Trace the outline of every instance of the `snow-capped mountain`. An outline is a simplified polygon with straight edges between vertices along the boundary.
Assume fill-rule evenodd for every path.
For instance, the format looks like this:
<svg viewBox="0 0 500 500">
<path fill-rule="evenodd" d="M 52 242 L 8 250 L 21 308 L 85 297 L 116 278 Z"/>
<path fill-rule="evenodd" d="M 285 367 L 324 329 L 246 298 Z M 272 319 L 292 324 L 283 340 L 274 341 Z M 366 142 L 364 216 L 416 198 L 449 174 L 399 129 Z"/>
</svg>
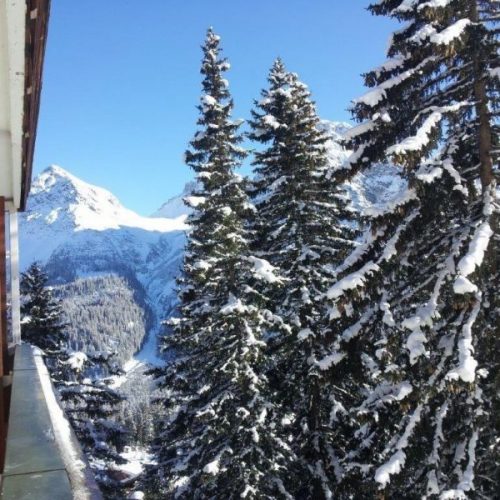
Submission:
<svg viewBox="0 0 500 500">
<path fill-rule="evenodd" d="M 319 127 L 322 132 L 325 132 L 330 139 L 326 142 L 328 156 L 331 166 L 335 168 L 341 165 L 345 160 L 350 152 L 341 145 L 341 141 L 346 131 L 350 129 L 351 125 L 346 122 L 336 122 L 325 120 L 321 120 Z"/>
<path fill-rule="evenodd" d="M 174 286 L 184 246 L 185 215 L 179 214 L 176 218 L 142 217 L 127 209 L 108 190 L 88 184 L 57 165 L 45 169 L 34 181 L 28 202 L 27 211 L 21 216 L 20 225 L 21 266 L 23 270 L 36 259 L 44 265 L 57 292 L 62 296 L 69 319 L 71 336 L 78 348 L 78 338 L 98 349 L 108 347 L 117 351 L 122 362 L 128 359 L 142 346 L 139 359 L 155 360 L 155 337 L 161 321 L 175 302 Z"/>
<path fill-rule="evenodd" d="M 171 217 L 152 218 L 140 216 L 134 212 L 125 208 L 113 194 L 104 189 L 84 182 L 59 166 L 52 165 L 34 179 L 30 193 L 27 212 L 23 216 L 23 235 L 30 239 L 30 248 L 24 247 L 22 258 L 23 263 L 37 259 L 43 261 L 47 259 L 58 246 L 71 235 L 88 231 L 104 233 L 108 231 L 124 231 L 130 234 L 137 230 L 146 234 L 158 235 L 175 231 L 183 231 L 185 227 L 184 221 L 186 212 Z M 183 202 L 179 199 L 172 199 L 170 203 L 179 205 Z M 149 248 L 141 244 L 141 250 Z M 50 239 L 45 237 L 50 232 Z"/>
<path fill-rule="evenodd" d="M 179 195 L 169 199 L 157 210 L 150 216 L 154 218 L 161 218 L 176 219 L 180 217 L 185 218 L 187 214 L 191 213 L 192 209 L 186 206 L 183 200 L 183 198 L 191 194 L 196 185 L 196 181 L 191 181 L 186 184 L 182 193 Z"/>
<path fill-rule="evenodd" d="M 406 187 L 406 182 L 400 175 L 400 169 L 392 165 L 386 164 L 374 165 L 368 172 L 359 173 L 351 182 L 347 183 L 345 187 L 354 209 L 363 213 L 370 209 L 381 209 L 392 201 L 397 198 L 399 193 Z M 346 122 L 338 122 L 322 120 L 320 124 L 321 130 L 327 133 L 331 139 L 326 143 L 330 165 L 333 170 L 340 167 L 352 153 L 340 143 L 348 130 L 353 126 Z"/>
<path fill-rule="evenodd" d="M 142 217 L 123 206 L 115 196 L 105 189 L 86 183 L 59 166 L 51 166 L 34 179 L 26 212 L 21 216 L 20 225 L 21 266 L 23 270 L 36 259 L 44 265 L 56 290 L 63 300 L 69 320 L 70 334 L 77 348 L 92 346 L 96 349 L 114 348 L 123 364 L 134 355 L 136 360 L 159 362 L 156 356 L 156 338 L 162 321 L 173 309 L 176 301 L 175 282 L 181 263 L 186 227 L 185 220 L 189 210 L 183 203 L 182 198 L 190 193 L 194 183 L 188 183 L 182 194 L 167 201 L 150 217 Z M 362 212 L 372 207 L 380 209 L 396 197 L 406 185 L 394 166 L 378 164 L 368 173 L 359 175 L 345 187 L 354 207 Z M 331 137 L 328 148 L 332 169 L 338 168 L 350 154 L 339 142 L 344 134 L 350 127 L 349 123 L 323 121 L 321 126 Z"/>
</svg>

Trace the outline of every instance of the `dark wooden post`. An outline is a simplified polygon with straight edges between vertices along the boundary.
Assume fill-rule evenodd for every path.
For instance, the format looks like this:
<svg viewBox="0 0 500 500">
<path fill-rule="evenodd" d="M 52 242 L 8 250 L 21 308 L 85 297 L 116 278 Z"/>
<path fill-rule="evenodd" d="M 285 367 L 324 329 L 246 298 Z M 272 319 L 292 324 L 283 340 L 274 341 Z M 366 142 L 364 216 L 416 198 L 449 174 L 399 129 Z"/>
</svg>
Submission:
<svg viewBox="0 0 500 500">
<path fill-rule="evenodd" d="M 6 437 L 6 425 L 7 417 L 6 412 L 4 384 L 5 367 L 6 367 L 8 354 L 7 349 L 7 306 L 6 299 L 7 293 L 6 289 L 7 285 L 6 262 L 7 253 L 6 250 L 6 238 L 5 201 L 3 197 L 0 197 L 0 471 L 3 471 L 5 455 Z"/>
</svg>

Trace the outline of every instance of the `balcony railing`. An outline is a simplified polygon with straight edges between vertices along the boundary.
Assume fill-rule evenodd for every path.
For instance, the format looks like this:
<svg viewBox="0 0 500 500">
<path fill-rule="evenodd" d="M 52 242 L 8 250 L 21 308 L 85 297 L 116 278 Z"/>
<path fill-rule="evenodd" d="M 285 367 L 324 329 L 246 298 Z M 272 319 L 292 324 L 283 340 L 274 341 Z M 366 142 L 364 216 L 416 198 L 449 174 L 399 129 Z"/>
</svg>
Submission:
<svg viewBox="0 0 500 500">
<path fill-rule="evenodd" d="M 72 429 L 59 404 L 41 355 L 28 344 L 16 346 L 14 362 L 4 470 L 2 477 L 1 500 L 55 500 L 101 500 L 102 496 L 96 484 L 92 473 Z"/>
</svg>

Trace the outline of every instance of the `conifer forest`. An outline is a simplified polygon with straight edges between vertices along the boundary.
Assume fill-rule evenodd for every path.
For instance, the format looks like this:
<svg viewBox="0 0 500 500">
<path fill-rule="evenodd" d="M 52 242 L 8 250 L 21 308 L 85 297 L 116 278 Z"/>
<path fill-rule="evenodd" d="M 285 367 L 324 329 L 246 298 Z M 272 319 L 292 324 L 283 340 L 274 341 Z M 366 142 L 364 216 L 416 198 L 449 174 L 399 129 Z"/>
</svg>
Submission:
<svg viewBox="0 0 500 500">
<path fill-rule="evenodd" d="M 58 396 L 106 499 L 295 499 L 302 500 L 500 499 L 500 209 L 498 198 L 500 107 L 500 2 L 496 0 L 374 0 L 367 8 L 372 15 L 388 17 L 400 27 L 391 34 L 384 63 L 363 73 L 365 92 L 348 103 L 353 123 L 337 142 L 346 158 L 333 165 L 328 153 L 332 137 L 320 118 L 309 86 L 284 58 L 276 58 L 244 121 L 234 119 L 230 64 L 223 50 L 224 35 L 209 27 L 202 45 L 201 68 L 192 68 L 193 79 L 199 77 L 202 91 L 184 161 L 195 178 L 183 195 L 187 215 L 178 272 L 171 276 L 173 300 L 155 280 L 156 305 L 148 297 L 148 288 L 123 265 L 109 273 L 70 282 L 54 278 L 72 270 L 61 261 L 33 262 L 22 275 L 22 338 L 41 350 Z M 358 211 L 346 186 L 376 168 L 390 168 L 400 177 L 400 188 L 389 202 Z M 152 329 L 156 313 L 163 321 L 157 332 L 159 363 L 147 365 L 140 376 L 128 381 L 125 362 L 144 345 L 143 333 Z M 166 244 L 156 246 L 154 279 L 163 275 L 168 255 Z M 241 166 L 250 165 L 251 174 L 242 175 Z M 130 260 L 141 261 L 140 250 Z"/>
</svg>

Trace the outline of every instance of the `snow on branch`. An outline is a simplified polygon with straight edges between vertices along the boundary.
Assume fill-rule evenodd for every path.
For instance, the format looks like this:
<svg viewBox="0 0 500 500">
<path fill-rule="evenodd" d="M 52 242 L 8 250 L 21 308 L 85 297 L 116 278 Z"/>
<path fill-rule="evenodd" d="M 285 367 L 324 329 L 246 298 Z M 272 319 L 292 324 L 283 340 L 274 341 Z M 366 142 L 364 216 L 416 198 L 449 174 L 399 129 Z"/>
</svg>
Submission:
<svg viewBox="0 0 500 500">
<path fill-rule="evenodd" d="M 216 99 L 208 94 L 203 94 L 200 99 L 205 112 L 208 108 L 214 107 L 218 104 Z"/>
<path fill-rule="evenodd" d="M 431 43 L 437 45 L 448 45 L 454 40 L 462 35 L 465 29 L 472 22 L 466 18 L 458 21 L 452 25 L 439 32 L 431 24 L 427 24 L 420 28 L 410 39 L 411 42 L 420 45 L 427 40 Z"/>
<path fill-rule="evenodd" d="M 374 206 L 366 209 L 365 214 L 371 217 L 378 217 L 394 212 L 398 208 L 417 198 L 417 194 L 415 188 L 409 188 L 399 193 L 398 197 L 396 197 L 392 201 L 382 208 L 378 208 Z"/>
<path fill-rule="evenodd" d="M 218 456 L 216 459 L 211 462 L 207 463 L 203 468 L 203 472 L 207 474 L 213 475 L 217 475 L 219 473 L 220 467 L 220 459 Z"/>
<path fill-rule="evenodd" d="M 195 208 L 202 204 L 206 201 L 206 197 L 196 196 L 188 196 L 183 198 L 184 203 L 188 206 L 192 208 Z"/>
<path fill-rule="evenodd" d="M 436 180 L 441 178 L 443 173 L 443 169 L 439 166 L 434 165 L 429 163 L 423 163 L 422 165 L 416 173 L 416 178 L 427 184 L 430 184 Z"/>
<path fill-rule="evenodd" d="M 422 10 L 425 8 L 443 8 L 450 4 L 452 0 L 430 0 L 426 2 L 425 2 L 417 7 L 417 10 Z"/>
<path fill-rule="evenodd" d="M 477 286 L 466 278 L 475 271 L 475 269 L 481 266 L 490 239 L 493 234 L 493 232 L 488 222 L 483 222 L 477 229 L 469 245 L 468 253 L 458 262 L 457 268 L 459 275 L 455 281 L 454 286 L 454 292 L 457 294 L 472 293 L 477 291 Z"/>
<path fill-rule="evenodd" d="M 453 164 L 453 158 L 451 155 L 456 152 L 456 141 L 452 140 L 451 144 L 448 144 L 443 153 L 437 156 L 431 161 L 422 164 L 422 165 L 416 173 L 416 177 L 423 182 L 429 184 L 442 177 L 443 173 L 445 170 L 455 183 L 453 189 L 462 193 L 466 197 L 468 196 L 469 192 L 465 181 Z M 448 155 L 441 160 L 440 158 L 444 156 L 446 154 Z"/>
<path fill-rule="evenodd" d="M 496 78 L 500 80 L 500 67 L 497 67 L 489 69 L 489 73 L 492 78 Z"/>
<path fill-rule="evenodd" d="M 75 371 L 80 372 L 83 368 L 88 359 L 87 355 L 83 352 L 77 351 L 71 353 L 68 358 L 66 362 L 62 362 L 69 365 L 71 369 Z"/>
<path fill-rule="evenodd" d="M 259 258 L 253 256 L 249 256 L 248 260 L 253 266 L 253 273 L 255 277 L 263 281 L 270 283 L 279 283 L 283 281 L 283 279 L 277 275 L 277 268 L 271 265 L 267 260 Z"/>
<path fill-rule="evenodd" d="M 415 6 L 418 2 L 420 0 L 403 0 L 399 6 L 391 11 L 391 14 L 394 15 L 398 13 L 403 13 L 412 11 Z"/>
<path fill-rule="evenodd" d="M 269 127 L 273 129 L 277 129 L 281 127 L 287 127 L 284 125 L 279 123 L 273 115 L 268 114 L 262 117 L 262 119 L 263 123 Z"/>
<path fill-rule="evenodd" d="M 387 155 L 405 154 L 409 151 L 419 151 L 429 143 L 431 133 L 441 121 L 443 115 L 440 112 L 436 111 L 430 114 L 426 119 L 415 135 L 408 137 L 398 144 L 395 144 L 386 150 Z"/>
<path fill-rule="evenodd" d="M 392 57 L 394 58 L 389 59 L 381 65 L 373 70 L 372 72 L 378 77 L 384 72 L 392 71 L 403 65 L 406 60 L 408 56 L 404 56 L 399 54 Z"/>
<path fill-rule="evenodd" d="M 433 107 L 431 113 L 424 121 L 414 136 L 407 137 L 399 143 L 387 148 L 386 153 L 388 155 L 401 155 L 411 151 L 419 151 L 429 143 L 431 134 L 441 121 L 445 113 L 454 112 L 461 108 L 463 105 L 468 105 L 467 101 L 455 104 L 441 107 Z"/>
<path fill-rule="evenodd" d="M 354 104 L 363 104 L 371 107 L 375 106 L 386 97 L 388 90 L 400 84 L 412 76 L 419 71 L 426 65 L 436 59 L 434 56 L 425 59 L 415 67 L 407 70 L 385 81 L 378 86 L 369 91 L 362 96 L 354 100 Z"/>
<path fill-rule="evenodd" d="M 375 481 L 381 484 L 383 489 L 390 481 L 391 474 L 398 474 L 401 470 L 405 463 L 406 459 L 406 455 L 404 451 L 398 450 L 390 459 L 389 461 L 382 465 L 378 468 L 375 474 Z"/>
<path fill-rule="evenodd" d="M 459 275 L 456 279 L 453 286 L 454 291 L 456 294 L 460 294 L 473 293 L 477 291 L 477 286 L 464 276 Z"/>
<path fill-rule="evenodd" d="M 435 33 L 430 36 L 430 41 L 437 45 L 447 45 L 455 39 L 461 36 L 467 26 L 471 24 L 470 19 L 467 18 L 459 20 L 439 33 Z"/>
<path fill-rule="evenodd" d="M 229 315 L 235 313 L 245 313 L 249 311 L 249 308 L 242 303 L 241 299 L 235 297 L 231 295 L 227 303 L 220 309 L 220 313 L 224 315 Z"/>
<path fill-rule="evenodd" d="M 476 430 L 472 435 L 468 445 L 468 450 L 469 460 L 466 469 L 458 486 L 458 489 L 464 491 L 464 492 L 473 490 L 474 488 L 473 482 L 474 478 L 474 471 L 476 455 L 476 449 L 478 438 L 478 433 Z"/>
<path fill-rule="evenodd" d="M 467 276 L 473 273 L 475 269 L 481 265 L 490 239 L 493 233 L 488 222 L 484 222 L 477 229 L 469 245 L 469 251 L 459 262 L 457 268 L 461 275 Z"/>
<path fill-rule="evenodd" d="M 402 233 L 414 219 L 418 216 L 419 212 L 415 209 L 398 228 L 395 233 L 385 245 L 383 252 L 380 258 L 379 262 L 388 261 L 395 255 L 397 254 L 397 245 L 400 239 Z"/>
<path fill-rule="evenodd" d="M 404 466 L 406 458 L 406 455 L 403 450 L 408 446 L 408 441 L 421 418 L 422 405 L 419 405 L 411 416 L 404 432 L 398 441 L 396 445 L 397 452 L 393 454 L 389 460 L 378 468 L 375 474 L 375 481 L 381 484 L 382 489 L 390 482 L 390 476 L 399 473 Z"/>
<path fill-rule="evenodd" d="M 445 401 L 441 407 L 437 411 L 435 419 L 435 431 L 433 443 L 433 450 L 430 459 L 432 463 L 436 464 L 439 460 L 439 450 L 442 444 L 445 440 L 443 432 L 443 422 L 448 412 L 449 406 L 448 401 Z"/>
<path fill-rule="evenodd" d="M 410 363 L 414 364 L 421 355 L 426 354 L 425 344 L 427 340 L 421 328 L 424 326 L 432 327 L 434 320 L 440 317 L 438 310 L 438 300 L 441 289 L 449 272 L 448 268 L 444 268 L 440 273 L 434 286 L 433 292 L 430 298 L 424 305 L 420 306 L 416 313 L 412 316 L 407 318 L 402 322 L 401 326 L 412 332 L 407 339 L 406 346 L 409 351 L 410 359 Z"/>
<path fill-rule="evenodd" d="M 333 366 L 337 365 L 341 360 L 345 358 L 346 354 L 338 352 L 334 352 L 330 354 L 319 360 L 316 360 L 315 363 L 319 368 L 319 369 L 323 371 L 327 370 Z"/>
<path fill-rule="evenodd" d="M 469 461 L 466 469 L 462 476 L 460 483 L 456 489 L 447 490 L 442 493 L 439 500 L 456 499 L 467 499 L 469 496 L 465 493 L 474 489 L 473 479 L 474 481 L 474 470 L 476 459 L 476 449 L 478 438 L 478 433 L 476 430 L 469 441 L 468 448 Z"/>
<path fill-rule="evenodd" d="M 417 217 L 418 211 L 413 211 L 406 219 L 405 224 L 401 225 L 389 241 L 387 242 L 381 255 L 376 262 L 371 261 L 367 263 L 359 270 L 349 274 L 334 284 L 326 293 L 327 298 L 332 299 L 336 299 L 343 295 L 344 291 L 364 286 L 367 277 L 373 273 L 380 270 L 380 264 L 391 259 L 397 252 L 396 247 L 402 232 L 405 230 L 409 223 Z M 337 274 L 357 262 L 368 250 L 375 239 L 384 234 L 385 229 L 379 228 L 375 236 L 368 230 L 365 234 L 366 241 L 357 247 L 341 266 L 334 271 Z M 398 207 L 407 203 L 417 197 L 415 190 L 411 188 L 406 190 L 399 198 L 395 200 L 389 205 L 388 210 L 378 211 L 373 208 L 368 215 L 377 216 L 392 212 Z M 334 311 L 332 309 L 330 316 L 335 317 Z"/>
<path fill-rule="evenodd" d="M 476 301 L 469 317 L 462 328 L 462 336 L 458 343 L 459 355 L 459 365 L 448 373 L 446 377 L 451 380 L 456 380 L 461 379 L 465 382 L 470 383 L 474 382 L 475 378 L 475 373 L 478 363 L 473 356 L 474 349 L 472 343 L 472 328 L 479 313 L 481 302 L 481 292 L 476 292 Z"/>
<path fill-rule="evenodd" d="M 371 131 L 376 128 L 377 124 L 371 120 L 369 120 L 362 123 L 347 130 L 344 134 L 344 140 L 350 140 L 354 138 L 367 132 Z"/>
<path fill-rule="evenodd" d="M 363 156 L 368 146 L 373 143 L 372 141 L 368 143 L 361 145 L 354 150 L 345 161 L 336 168 L 333 169 L 333 171 L 347 170 L 351 170 L 352 166 L 354 165 L 363 158 L 363 161 L 367 161 L 364 156 Z"/>
<path fill-rule="evenodd" d="M 386 382 L 379 385 L 371 392 L 363 403 L 358 409 L 363 415 L 370 408 L 379 408 L 383 405 L 391 404 L 397 401 L 401 401 L 407 398 L 413 391 L 413 386 L 409 381 L 405 380 L 399 383 L 394 383 Z M 390 450 L 390 445 L 382 454 L 384 457 Z"/>
<path fill-rule="evenodd" d="M 356 323 L 352 325 L 342 332 L 341 339 L 348 341 L 358 336 L 363 326 L 369 322 L 372 318 L 375 312 L 374 308 L 371 307 L 367 309 Z"/>
<path fill-rule="evenodd" d="M 385 229 L 381 228 L 377 228 L 375 235 L 372 231 L 371 228 L 367 228 L 360 239 L 361 242 L 357 245 L 354 249 L 338 267 L 332 270 L 332 274 L 336 276 L 343 272 L 354 265 L 369 251 L 374 241 L 385 234 Z"/>
<path fill-rule="evenodd" d="M 333 285 L 326 293 L 327 298 L 331 299 L 335 299 L 343 295 L 346 290 L 354 289 L 363 286 L 367 277 L 373 273 L 380 270 L 379 266 L 371 261 L 362 266 L 362 268 L 355 272 L 351 273 Z"/>
</svg>

